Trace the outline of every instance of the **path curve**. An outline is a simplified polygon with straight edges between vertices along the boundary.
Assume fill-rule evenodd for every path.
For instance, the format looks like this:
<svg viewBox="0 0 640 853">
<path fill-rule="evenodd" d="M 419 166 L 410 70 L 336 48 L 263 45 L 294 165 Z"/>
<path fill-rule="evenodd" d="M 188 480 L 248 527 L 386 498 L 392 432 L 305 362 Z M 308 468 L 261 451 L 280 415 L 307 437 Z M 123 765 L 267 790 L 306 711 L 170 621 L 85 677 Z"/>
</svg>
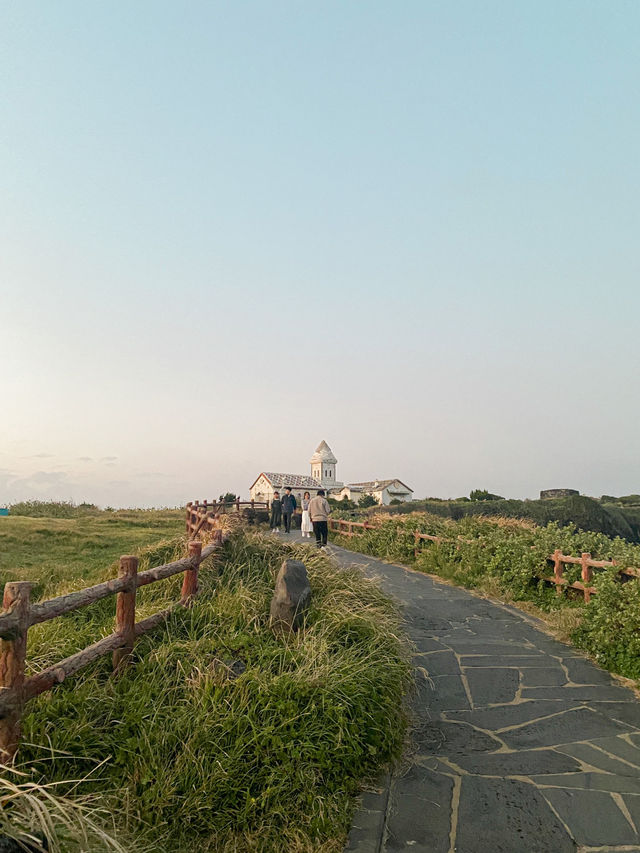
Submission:
<svg viewBox="0 0 640 853">
<path fill-rule="evenodd" d="M 432 577 L 330 545 L 331 552 L 340 565 L 358 565 L 367 575 L 380 577 L 385 590 L 401 602 L 408 633 L 416 648 L 415 663 L 418 689 L 413 705 L 414 721 L 408 761 L 378 789 L 364 794 L 345 849 L 351 853 L 538 853 L 640 851 L 640 703 L 634 694 L 569 646 L 556 641 L 537 627 L 543 624 L 518 611 L 437 581 Z"/>
</svg>

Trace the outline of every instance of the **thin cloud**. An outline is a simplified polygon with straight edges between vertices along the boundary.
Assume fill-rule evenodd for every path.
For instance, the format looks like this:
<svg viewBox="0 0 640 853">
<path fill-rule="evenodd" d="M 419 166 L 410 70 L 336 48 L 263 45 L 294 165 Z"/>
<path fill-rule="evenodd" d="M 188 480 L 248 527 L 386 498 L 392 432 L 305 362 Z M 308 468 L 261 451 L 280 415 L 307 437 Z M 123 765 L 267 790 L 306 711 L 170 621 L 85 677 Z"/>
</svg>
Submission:
<svg viewBox="0 0 640 853">
<path fill-rule="evenodd" d="M 114 463 L 118 460 L 118 456 L 105 456 L 100 458 L 100 462 L 105 463 Z"/>
<path fill-rule="evenodd" d="M 89 462 L 93 461 L 92 457 L 84 456 L 80 456 L 82 457 L 77 457 L 77 460 L 83 462 Z"/>
</svg>

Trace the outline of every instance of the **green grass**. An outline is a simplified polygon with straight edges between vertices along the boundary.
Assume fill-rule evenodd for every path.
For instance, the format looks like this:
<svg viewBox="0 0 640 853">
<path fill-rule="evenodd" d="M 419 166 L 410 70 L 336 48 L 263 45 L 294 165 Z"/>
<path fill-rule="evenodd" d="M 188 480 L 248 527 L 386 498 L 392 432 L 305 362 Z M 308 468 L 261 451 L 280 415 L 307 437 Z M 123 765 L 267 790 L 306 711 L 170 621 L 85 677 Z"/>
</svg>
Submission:
<svg viewBox="0 0 640 853">
<path fill-rule="evenodd" d="M 31 595 L 35 598 L 55 596 L 62 589 L 79 588 L 99 582 L 109 575 L 109 566 L 123 554 L 136 553 L 139 549 L 163 539 L 176 536 L 184 530 L 184 510 L 121 510 L 66 518 L 23 517 L 18 515 L 0 518 L 0 583 L 16 580 L 32 581 L 37 585 Z"/>
<path fill-rule="evenodd" d="M 326 556 L 310 549 L 288 546 L 254 533 L 239 533 L 225 547 L 224 557 L 201 567 L 201 593 L 192 609 L 175 612 L 166 625 L 138 641 L 132 667 L 120 678 L 112 679 L 107 657 L 29 705 L 19 760 L 33 782 L 59 784 L 58 795 L 92 795 L 95 806 L 113 816 L 116 837 L 127 850 L 177 851 L 322 851 L 334 853 L 342 849 L 358 785 L 401 751 L 405 722 L 401 699 L 411 680 L 408 652 L 400 636 L 397 612 L 376 584 L 353 571 L 338 571 Z M 140 547 L 142 569 L 184 553 L 183 537 L 164 538 L 171 527 L 181 529 L 182 515 L 153 514 L 154 527 L 139 526 L 144 518 L 135 512 L 127 519 L 9 519 L 14 529 L 0 528 L 23 542 L 49 541 L 29 567 L 43 590 L 60 592 L 84 579 L 95 583 L 116 571 L 107 561 Z M 114 599 L 31 629 L 28 656 L 30 672 L 44 667 L 113 630 Z M 285 556 L 300 556 L 308 567 L 314 599 L 304 629 L 291 638 L 274 635 L 267 620 L 276 572 Z M 177 599 L 181 577 L 140 589 L 138 619 Z M 90 561 L 71 554 L 74 533 Z M 103 540 L 102 560 L 85 543 Z M 107 850 L 102 840 L 84 849 Z M 85 779 L 79 787 L 69 779 Z"/>
</svg>

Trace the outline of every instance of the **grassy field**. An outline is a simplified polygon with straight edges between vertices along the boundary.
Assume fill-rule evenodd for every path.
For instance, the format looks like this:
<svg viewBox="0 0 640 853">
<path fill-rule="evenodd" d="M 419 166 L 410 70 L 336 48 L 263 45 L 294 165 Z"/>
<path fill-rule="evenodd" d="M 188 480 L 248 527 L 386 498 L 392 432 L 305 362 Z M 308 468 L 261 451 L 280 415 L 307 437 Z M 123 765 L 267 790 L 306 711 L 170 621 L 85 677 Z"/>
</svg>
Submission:
<svg viewBox="0 0 640 853">
<path fill-rule="evenodd" d="M 201 567 L 201 594 L 192 609 L 177 611 L 164 627 L 138 641 L 133 664 L 121 678 L 113 680 L 107 657 L 29 705 L 19 757 L 21 776 L 11 782 L 54 786 L 55 795 L 68 798 L 61 812 L 77 816 L 70 830 L 63 821 L 45 831 L 64 853 L 117 850 L 98 830 L 103 826 L 124 850 L 180 853 L 184 851 L 336 853 L 342 849 L 358 785 L 401 751 L 405 724 L 401 699 L 409 684 L 410 668 L 395 609 L 379 588 L 356 572 L 337 571 L 326 556 L 247 532 L 238 534 L 225 547 L 224 555 Z M 3 568 L 11 577 L 35 580 L 46 596 L 103 579 L 115 572 L 114 560 L 122 553 L 140 551 L 142 568 L 172 559 L 184 552 L 181 512 L 131 512 L 70 519 L 3 518 Z M 34 672 L 113 630 L 113 598 L 33 629 L 29 632 L 28 670 Z M 294 638 L 275 635 L 269 627 L 268 612 L 275 576 L 284 557 L 302 557 L 308 568 L 314 596 L 306 626 Z M 166 606 L 178 597 L 180 577 L 143 588 L 137 618 Z M 95 828 L 87 830 L 91 842 L 80 839 L 83 819 L 77 819 L 79 798 L 86 797 Z M 42 827 L 37 809 L 26 810 L 19 826 Z M 42 788 L 26 792 L 37 799 Z"/>
<path fill-rule="evenodd" d="M 11 580 L 27 580 L 36 584 L 33 594 L 36 598 L 54 596 L 60 590 L 86 586 L 105 579 L 111 566 L 122 554 L 137 553 L 141 548 L 178 535 L 184 530 L 184 510 L 121 510 L 68 518 L 18 516 L 0 517 L 0 580 L 2 584 Z"/>
</svg>

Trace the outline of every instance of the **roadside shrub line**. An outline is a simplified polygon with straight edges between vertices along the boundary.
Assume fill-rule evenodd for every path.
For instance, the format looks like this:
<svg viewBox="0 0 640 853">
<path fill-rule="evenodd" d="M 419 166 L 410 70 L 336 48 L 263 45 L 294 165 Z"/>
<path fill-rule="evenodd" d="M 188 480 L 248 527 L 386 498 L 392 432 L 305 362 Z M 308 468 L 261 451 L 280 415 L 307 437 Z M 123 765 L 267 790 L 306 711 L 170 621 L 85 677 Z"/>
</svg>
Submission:
<svg viewBox="0 0 640 853">
<path fill-rule="evenodd" d="M 532 602 L 549 615 L 571 610 L 574 624 L 569 633 L 573 643 L 591 654 L 603 666 L 623 676 L 640 679 L 640 579 L 620 574 L 621 570 L 640 564 L 640 547 L 619 538 L 612 539 L 602 534 L 578 530 L 574 525 L 561 527 L 555 522 L 543 527 L 513 519 L 467 517 L 458 521 L 418 513 L 403 518 L 394 517 L 383 519 L 380 525 L 356 537 L 332 536 L 333 541 L 345 547 L 388 560 L 412 565 L 419 570 L 435 574 L 468 588 L 489 588 L 515 602 Z M 616 561 L 616 565 L 604 566 L 594 573 L 590 582 L 598 593 L 586 604 L 580 592 L 568 589 L 560 596 L 544 578 L 551 574 L 548 567 L 549 557 L 558 548 L 565 554 L 590 553 L 596 561 Z M 568 584 L 580 584 L 583 565 L 577 563 L 566 567 L 564 576 Z M 426 533 L 439 539 L 414 554 L 414 532 Z"/>
</svg>

